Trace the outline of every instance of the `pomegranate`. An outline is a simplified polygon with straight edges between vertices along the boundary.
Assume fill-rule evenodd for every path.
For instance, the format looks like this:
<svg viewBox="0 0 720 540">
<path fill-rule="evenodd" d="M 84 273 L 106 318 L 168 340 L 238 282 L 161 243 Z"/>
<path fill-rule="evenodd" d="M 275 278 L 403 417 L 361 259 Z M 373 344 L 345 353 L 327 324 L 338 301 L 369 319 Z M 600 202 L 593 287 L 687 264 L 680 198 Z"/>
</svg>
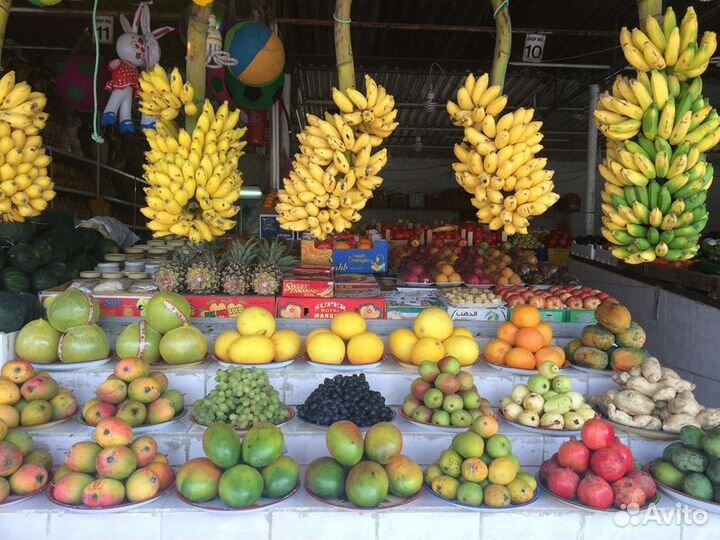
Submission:
<svg viewBox="0 0 720 540">
<path fill-rule="evenodd" d="M 581 434 L 582 441 L 590 450 L 595 450 L 612 446 L 615 438 L 615 430 L 610 424 L 598 418 L 594 418 L 586 422 L 583 426 Z"/>
<path fill-rule="evenodd" d="M 625 477 L 612 483 L 612 488 L 614 492 L 614 505 L 619 508 L 623 509 L 628 508 L 634 505 L 639 508 L 645 505 L 647 498 L 645 492 L 638 482 L 629 477 Z"/>
<path fill-rule="evenodd" d="M 580 502 L 594 508 L 602 509 L 606 509 L 612 506 L 615 497 L 614 492 L 610 484 L 600 477 L 588 472 L 579 483 L 577 490 L 577 496 Z"/>
<path fill-rule="evenodd" d="M 588 470 L 590 462 L 590 451 L 583 443 L 573 437 L 561 445 L 558 451 L 558 462 L 561 467 L 568 467 L 574 470 L 576 473 L 581 474 Z"/>
<path fill-rule="evenodd" d="M 570 468 L 558 468 L 549 473 L 547 483 L 549 490 L 560 497 L 567 499 L 571 499 L 575 498 L 577 489 L 580 479 L 578 475 Z"/>
<path fill-rule="evenodd" d="M 628 446 L 622 443 L 618 437 L 615 437 L 613 443 L 612 448 L 616 449 L 619 453 L 622 459 L 625 466 L 625 473 L 629 472 L 635 468 L 635 464 L 634 459 L 632 452 Z"/>
<path fill-rule="evenodd" d="M 656 484 L 653 478 L 649 473 L 634 468 L 626 474 L 625 478 L 629 478 L 641 486 L 645 493 L 647 500 L 651 500 L 655 498 L 657 490 Z"/>
<path fill-rule="evenodd" d="M 613 448 L 601 448 L 593 452 L 590 461 L 591 471 L 608 482 L 613 482 L 618 480 L 624 476 L 625 472 L 625 467 L 623 459 L 618 451 Z"/>
<path fill-rule="evenodd" d="M 551 458 L 543 462 L 540 468 L 539 475 L 541 480 L 547 482 L 549 474 L 556 469 L 560 468 L 558 461 L 558 455 L 556 452 Z"/>
</svg>

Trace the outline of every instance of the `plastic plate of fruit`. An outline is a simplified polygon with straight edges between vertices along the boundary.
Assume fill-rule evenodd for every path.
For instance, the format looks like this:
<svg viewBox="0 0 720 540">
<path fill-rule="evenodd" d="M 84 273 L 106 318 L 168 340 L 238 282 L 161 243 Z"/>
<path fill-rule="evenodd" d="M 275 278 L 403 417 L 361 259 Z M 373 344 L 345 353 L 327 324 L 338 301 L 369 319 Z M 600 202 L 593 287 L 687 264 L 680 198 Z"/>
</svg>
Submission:
<svg viewBox="0 0 720 540">
<path fill-rule="evenodd" d="M 470 425 L 461 426 L 441 425 L 419 421 L 407 415 L 401 410 L 399 412 L 400 417 L 409 422 L 426 429 L 432 431 L 448 433 L 457 433 L 469 430 Z"/>
<path fill-rule="evenodd" d="M 576 370 L 590 374 L 595 375 L 610 377 L 616 372 L 610 369 L 600 369 L 587 367 L 578 365 L 573 363 L 569 366 Z"/>
<path fill-rule="evenodd" d="M 656 485 L 661 492 L 678 501 L 689 506 L 694 506 L 706 511 L 714 513 L 720 513 L 720 503 L 710 501 L 693 496 L 681 491 L 661 482 L 655 478 Z M 650 463 L 646 468 L 650 473 L 652 468 L 652 467 Z"/>
<path fill-rule="evenodd" d="M 363 371 L 378 368 L 382 363 L 385 358 L 385 355 L 381 360 L 377 362 L 365 364 L 350 364 L 346 358 L 341 364 L 328 364 L 315 362 L 306 357 L 305 358 L 306 363 L 313 368 L 324 369 L 337 372 L 348 372 Z"/>
<path fill-rule="evenodd" d="M 238 366 L 246 368 L 256 368 L 266 370 L 275 370 L 287 367 L 294 363 L 297 358 L 293 358 L 285 361 L 279 362 L 259 363 L 261 364 L 253 363 L 231 362 L 227 362 L 220 360 L 214 353 L 210 358 L 215 362 L 216 362 L 221 366 L 225 368 L 230 368 Z"/>
<path fill-rule="evenodd" d="M 414 495 L 408 497 L 404 497 L 388 494 L 384 500 L 377 507 L 367 508 L 357 506 L 345 498 L 332 498 L 326 499 L 312 493 L 306 486 L 305 490 L 308 495 L 314 499 L 324 504 L 342 509 L 358 511 L 369 511 L 367 510 L 379 511 L 386 510 L 409 504 L 419 498 L 422 493 L 422 488 Z"/>
<path fill-rule="evenodd" d="M 57 426 L 66 422 L 72 418 L 72 415 L 67 417 L 51 421 L 46 423 L 36 425 L 26 426 L 20 425 L 11 429 L 16 429 L 20 431 L 32 431 L 43 430 L 51 428 Z"/>
<path fill-rule="evenodd" d="M 189 411 L 187 407 L 185 407 L 169 421 L 153 424 L 145 424 L 138 426 L 133 426 L 132 429 L 134 434 L 152 433 L 157 430 L 163 430 L 180 421 L 187 416 Z M 88 424 L 82 416 L 82 411 L 79 411 L 75 416 L 76 421 L 84 427 L 94 430 L 95 426 Z"/>
<path fill-rule="evenodd" d="M 286 419 L 274 425 L 278 427 L 284 426 L 294 419 L 296 415 L 295 409 L 288 406 L 287 408 L 289 415 Z M 194 423 L 204 427 L 208 427 L 204 424 L 200 423 L 197 419 L 194 414 L 190 414 L 190 420 Z M 247 432 L 250 428 L 240 429 L 235 427 L 235 431 L 239 433 L 243 433 Z"/>
<path fill-rule="evenodd" d="M 31 363 L 32 367 L 37 371 L 58 372 L 70 371 L 82 369 L 92 369 L 103 366 L 114 359 L 114 353 L 113 352 L 106 358 L 87 362 L 69 363 L 55 362 L 46 364 L 36 363 Z"/>
<path fill-rule="evenodd" d="M 605 509 L 592 507 L 584 504 L 576 499 L 566 499 L 552 492 L 540 478 L 539 473 L 536 477 L 537 483 L 540 488 L 551 497 L 561 502 L 573 507 L 593 512 L 616 513 L 620 511 L 617 507 L 612 507 Z M 638 509 L 638 511 L 642 511 L 646 510 L 650 507 L 655 505 L 660 501 L 661 497 L 660 493 L 657 493 L 653 500 L 646 502 L 646 504 Z"/>
<path fill-rule="evenodd" d="M 389 355 L 392 360 L 402 368 L 417 371 L 417 370 L 419 366 L 415 364 L 408 362 L 404 362 L 399 359 L 394 355 L 390 354 L 392 355 Z"/>
<path fill-rule="evenodd" d="M 235 508 L 229 507 L 218 497 L 206 502 L 195 502 L 188 499 L 176 490 L 176 495 L 182 502 L 199 509 L 210 512 L 252 512 L 261 510 L 278 504 L 293 497 L 297 493 L 299 484 L 289 493 L 282 497 L 272 499 L 263 497 L 253 505 L 241 508 Z"/>
<path fill-rule="evenodd" d="M 303 418 L 302 416 L 298 415 L 298 419 L 303 423 L 318 429 L 327 430 L 331 425 L 325 425 L 313 422 Z M 387 408 L 390 412 L 390 417 L 384 420 L 380 420 L 376 423 L 383 422 L 393 422 L 397 416 L 395 412 L 392 408 L 388 407 Z M 362 431 L 369 429 L 372 425 L 358 425 L 359 429 Z"/>
<path fill-rule="evenodd" d="M 486 364 L 495 369 L 499 371 L 509 373 L 522 375 L 526 375 L 529 373 L 535 373 L 538 371 L 535 369 L 531 369 L 515 368 L 497 364 L 490 362 L 483 358 Z M 567 369 L 573 366 L 568 362 L 566 362 L 561 369 Z"/>
<path fill-rule="evenodd" d="M 501 410 L 498 410 L 497 415 L 510 425 L 522 431 L 540 434 L 552 437 L 566 437 L 572 435 L 579 436 L 581 433 L 581 429 L 576 430 L 562 429 L 552 429 L 540 427 L 528 426 L 507 418 L 503 415 Z"/>
<path fill-rule="evenodd" d="M 101 507 L 89 507 L 85 505 L 74 505 L 61 502 L 54 498 L 54 484 L 50 485 L 46 492 L 47 498 L 54 504 L 74 512 L 80 513 L 93 514 L 118 513 L 148 505 L 158 500 L 174 488 L 174 482 L 173 484 L 157 494 L 153 497 L 144 501 L 132 503 L 127 500 L 121 504 Z"/>
<path fill-rule="evenodd" d="M 159 370 L 180 369 L 197 367 L 205 362 L 207 358 L 202 358 L 204 359 L 194 362 L 187 363 L 181 364 L 174 364 L 168 363 L 163 360 L 160 360 L 149 365 L 152 370 Z"/>
<path fill-rule="evenodd" d="M 48 488 L 48 484 L 39 489 L 25 495 L 11 495 L 6 499 L 2 502 L 0 502 L 0 508 L 2 508 L 23 502 L 43 492 Z"/>
<path fill-rule="evenodd" d="M 500 507 L 490 506 L 483 504 L 479 506 L 475 506 L 459 502 L 456 500 L 450 500 L 446 499 L 434 492 L 430 486 L 426 484 L 424 484 L 425 489 L 433 496 L 450 505 L 473 511 L 480 512 L 491 513 L 509 511 L 520 509 L 532 504 L 538 500 L 540 496 L 540 490 L 536 489 L 532 498 L 525 502 Z"/>
</svg>

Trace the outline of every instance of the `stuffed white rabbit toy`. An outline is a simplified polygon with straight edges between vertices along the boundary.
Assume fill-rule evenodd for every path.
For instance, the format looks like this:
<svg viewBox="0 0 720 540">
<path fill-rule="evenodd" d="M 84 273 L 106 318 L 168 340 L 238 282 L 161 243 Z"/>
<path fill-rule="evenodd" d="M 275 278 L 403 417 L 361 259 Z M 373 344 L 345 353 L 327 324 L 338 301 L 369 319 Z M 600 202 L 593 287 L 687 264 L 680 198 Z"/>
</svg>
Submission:
<svg viewBox="0 0 720 540">
<path fill-rule="evenodd" d="M 112 60 L 108 65 L 111 75 L 111 79 L 104 88 L 112 93 L 102 115 L 101 126 L 115 125 L 119 121 L 119 133 L 132 133 L 136 130 L 131 117 L 132 99 L 138 96 L 139 88 L 139 68 L 149 69 L 159 62 L 161 54 L 158 39 L 174 29 L 170 27 L 162 27 L 154 30 L 150 30 L 150 16 L 149 7 L 153 2 L 141 2 L 135 13 L 132 26 L 124 15 L 120 15 L 120 21 L 124 32 L 116 41 L 116 51 L 119 58 Z M 141 121 L 142 127 L 151 127 L 154 123 L 152 119 L 143 117 Z"/>
</svg>

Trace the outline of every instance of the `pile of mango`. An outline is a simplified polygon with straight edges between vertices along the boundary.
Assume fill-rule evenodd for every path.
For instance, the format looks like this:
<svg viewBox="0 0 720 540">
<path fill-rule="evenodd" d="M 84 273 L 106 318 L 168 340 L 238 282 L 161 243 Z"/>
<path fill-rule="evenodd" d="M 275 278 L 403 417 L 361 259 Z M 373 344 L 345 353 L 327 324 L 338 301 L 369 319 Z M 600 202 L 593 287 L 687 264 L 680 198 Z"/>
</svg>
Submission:
<svg viewBox="0 0 720 540">
<path fill-rule="evenodd" d="M 21 497 L 32 494 L 44 488 L 48 481 L 49 474 L 52 469 L 52 459 L 50 453 L 45 450 L 34 449 L 32 438 L 27 432 L 19 430 L 9 430 L 6 424 L 0 419 L 0 504 L 6 501 L 13 496 Z"/>
</svg>

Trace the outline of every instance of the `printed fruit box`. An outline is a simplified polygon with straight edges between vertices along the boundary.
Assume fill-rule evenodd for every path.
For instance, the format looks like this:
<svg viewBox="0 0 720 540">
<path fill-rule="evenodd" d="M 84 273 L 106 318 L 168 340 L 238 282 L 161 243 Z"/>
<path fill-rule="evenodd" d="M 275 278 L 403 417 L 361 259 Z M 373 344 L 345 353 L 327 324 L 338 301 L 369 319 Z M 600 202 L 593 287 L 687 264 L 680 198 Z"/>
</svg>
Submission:
<svg viewBox="0 0 720 540">
<path fill-rule="evenodd" d="M 540 309 L 541 320 L 545 322 L 552 323 L 552 322 L 559 323 L 565 322 L 565 318 L 568 310 L 564 309 Z M 509 309 L 507 315 L 509 320 L 512 313 L 512 309 Z"/>
<path fill-rule="evenodd" d="M 447 304 L 446 307 L 448 313 L 453 320 L 470 321 L 488 321 L 492 322 L 499 321 L 505 321 L 509 319 L 507 306 L 502 304 L 468 305 L 457 305 Z"/>
<path fill-rule="evenodd" d="M 333 259 L 333 250 L 330 248 L 321 247 L 323 248 L 316 247 L 315 240 L 309 239 L 301 239 L 301 262 L 302 266 L 314 266 L 331 267 Z"/>
<path fill-rule="evenodd" d="M 444 308 L 445 304 L 439 298 L 435 290 L 422 289 L 420 290 L 407 290 L 394 292 L 386 296 L 387 318 L 395 320 L 411 320 L 416 318 L 422 310 L 428 307 L 439 307 Z"/>
<path fill-rule="evenodd" d="M 331 319 L 337 314 L 349 311 L 354 311 L 367 319 L 384 319 L 386 314 L 385 299 L 380 297 L 370 298 L 301 298 L 280 296 L 277 301 L 277 317 L 293 319 Z"/>
<path fill-rule="evenodd" d="M 366 249 L 334 249 L 332 253 L 333 263 L 336 273 L 359 273 L 363 274 L 376 273 L 386 273 L 388 270 L 388 257 L 389 245 L 386 240 L 374 240 L 372 248 Z"/>
</svg>

